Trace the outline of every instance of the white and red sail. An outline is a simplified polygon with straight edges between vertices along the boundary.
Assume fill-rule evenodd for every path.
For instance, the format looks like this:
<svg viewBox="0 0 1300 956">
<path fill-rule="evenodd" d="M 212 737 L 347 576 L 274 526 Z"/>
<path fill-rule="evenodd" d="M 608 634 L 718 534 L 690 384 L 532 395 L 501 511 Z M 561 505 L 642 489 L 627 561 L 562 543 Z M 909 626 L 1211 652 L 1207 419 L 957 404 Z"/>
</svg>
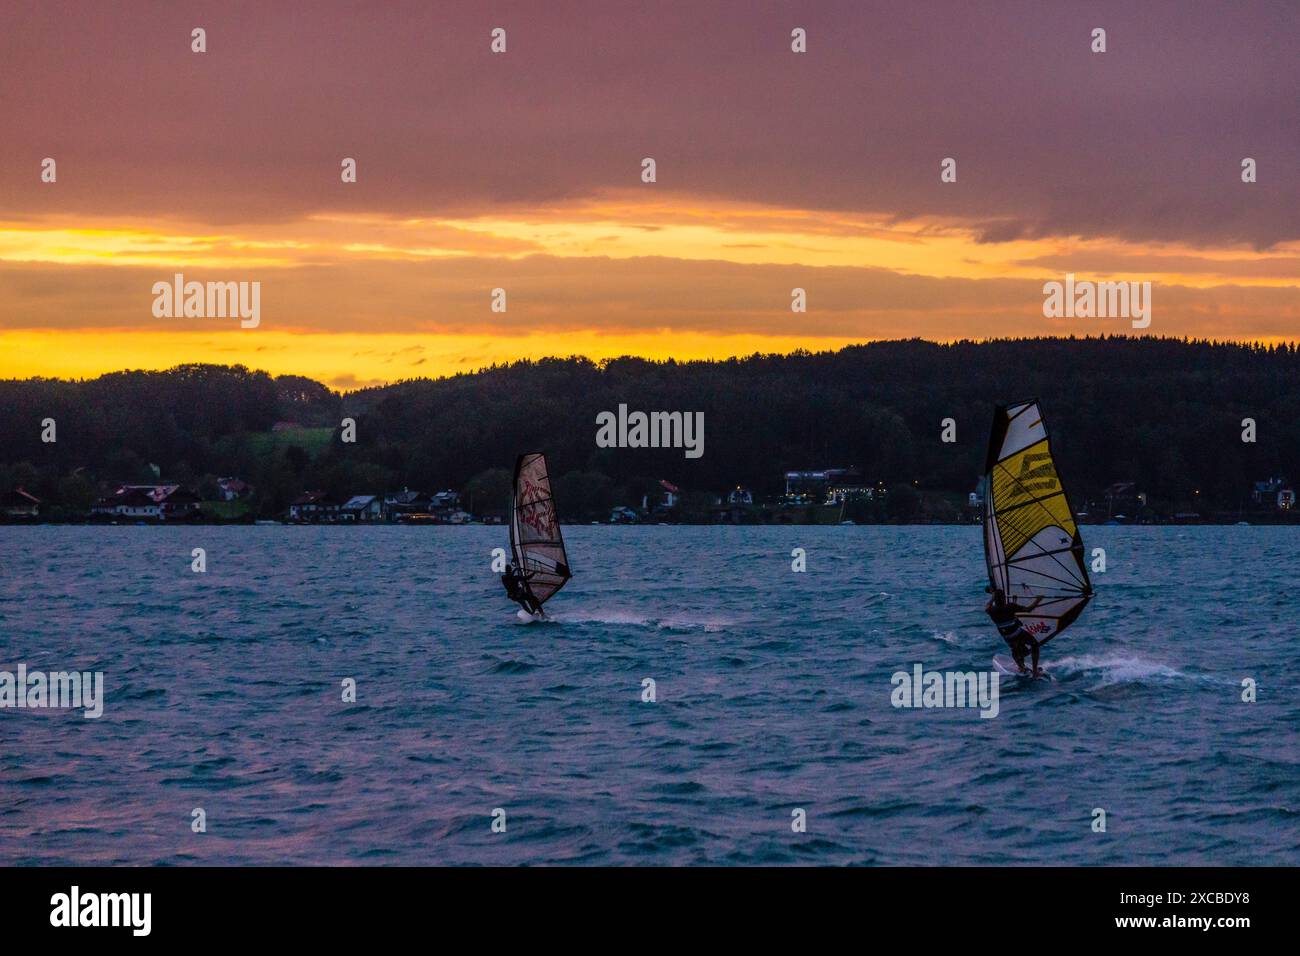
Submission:
<svg viewBox="0 0 1300 956">
<path fill-rule="evenodd" d="M 519 456 L 515 466 L 510 518 L 510 540 L 514 564 L 522 574 L 530 591 L 539 604 L 543 604 L 563 587 L 571 576 L 544 454 L 528 453 Z"/>
</svg>

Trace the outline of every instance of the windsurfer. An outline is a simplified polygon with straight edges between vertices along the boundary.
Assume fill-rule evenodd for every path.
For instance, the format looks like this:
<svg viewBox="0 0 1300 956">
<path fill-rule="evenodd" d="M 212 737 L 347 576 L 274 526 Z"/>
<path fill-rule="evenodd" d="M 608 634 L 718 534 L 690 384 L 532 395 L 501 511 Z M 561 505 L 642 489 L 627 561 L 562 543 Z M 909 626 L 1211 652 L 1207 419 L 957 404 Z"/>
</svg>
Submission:
<svg viewBox="0 0 1300 956">
<path fill-rule="evenodd" d="M 508 564 L 505 573 L 500 577 L 509 598 L 519 604 L 530 614 L 540 614 L 542 610 L 541 606 L 533 595 L 529 587 L 525 576 L 512 564 Z"/>
<path fill-rule="evenodd" d="M 986 605 L 985 610 L 1010 648 L 1014 660 L 1022 672 L 1028 672 L 1025 666 L 1025 657 L 1028 652 L 1032 657 L 1032 674 L 1035 678 L 1041 675 L 1039 664 L 1040 645 L 1019 620 L 1016 614 L 1029 613 L 1041 603 L 1042 596 L 1036 598 L 1027 607 L 1008 601 L 1002 589 L 994 589 L 990 600 Z"/>
</svg>

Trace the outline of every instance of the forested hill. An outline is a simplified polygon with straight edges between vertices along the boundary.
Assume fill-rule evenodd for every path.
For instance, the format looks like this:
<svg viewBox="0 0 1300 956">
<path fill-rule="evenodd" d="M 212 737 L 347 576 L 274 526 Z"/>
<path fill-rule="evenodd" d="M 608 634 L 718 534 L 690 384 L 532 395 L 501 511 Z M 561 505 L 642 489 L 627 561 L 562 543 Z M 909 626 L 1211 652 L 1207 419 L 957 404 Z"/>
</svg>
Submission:
<svg viewBox="0 0 1300 956">
<path fill-rule="evenodd" d="M 1146 338 L 1069 338 L 935 344 L 918 340 L 875 343 L 827 353 L 762 356 L 711 362 L 654 362 L 630 357 L 597 364 L 580 357 L 523 362 L 437 380 L 413 380 L 341 396 L 306 378 L 270 376 L 239 367 L 185 366 L 164 372 L 122 372 L 79 383 L 44 379 L 0 382 L 0 481 L 57 497 L 60 482 L 74 473 L 89 481 L 128 480 L 155 464 L 164 479 L 196 483 L 202 476 L 239 474 L 259 487 L 259 510 L 268 513 L 305 488 L 323 487 L 338 493 L 379 493 L 397 488 L 460 488 L 485 470 L 510 466 L 519 450 L 545 449 L 556 473 L 580 473 L 600 502 L 636 501 L 661 477 L 690 490 L 721 491 L 742 483 L 759 495 L 779 493 L 785 470 L 857 466 L 870 481 L 957 492 L 971 491 L 981 469 L 994 403 L 1039 397 L 1063 473 L 1076 496 L 1090 497 L 1116 481 L 1133 480 L 1155 500 L 1236 509 L 1255 481 L 1276 475 L 1300 481 L 1300 351 L 1294 345 L 1270 347 Z M 632 410 L 704 413 L 703 457 L 690 460 L 681 449 L 597 448 L 596 416 L 622 404 Z M 336 428 L 345 415 L 358 421 L 355 445 L 325 435 L 318 449 L 260 439 L 278 422 Z M 57 421 L 57 442 L 41 442 L 41 421 Z M 942 421 L 956 421 L 956 443 L 941 441 Z M 1242 442 L 1244 418 L 1256 421 L 1256 442 Z"/>
</svg>

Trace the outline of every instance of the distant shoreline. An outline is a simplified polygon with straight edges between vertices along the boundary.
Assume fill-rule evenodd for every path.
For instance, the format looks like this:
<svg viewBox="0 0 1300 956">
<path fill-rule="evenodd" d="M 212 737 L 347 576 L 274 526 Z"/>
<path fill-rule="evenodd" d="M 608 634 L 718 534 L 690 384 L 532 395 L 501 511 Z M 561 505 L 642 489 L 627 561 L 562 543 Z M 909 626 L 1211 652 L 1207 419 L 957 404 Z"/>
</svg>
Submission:
<svg viewBox="0 0 1300 956">
<path fill-rule="evenodd" d="M 0 512 L 24 520 L 81 522 L 96 512 L 129 520 L 202 508 L 211 523 L 350 512 L 384 513 L 486 512 L 510 498 L 510 464 L 525 447 L 546 450 L 563 518 L 684 523 L 960 523 L 976 519 L 995 405 L 1009 388 L 1038 400 L 1050 423 L 1053 459 L 1074 509 L 1092 516 L 1125 515 L 1127 520 L 1192 524 L 1289 523 L 1300 477 L 1300 432 L 1296 428 L 1296 396 L 1300 396 L 1300 349 L 1153 338 L 1003 339 L 942 345 L 916 340 L 882 342 L 824 353 L 750 357 L 728 362 L 551 359 L 517 363 L 443 380 L 414 380 L 342 396 L 308 377 L 273 377 L 241 366 L 183 365 L 164 372 L 122 372 L 87 381 L 0 380 Z M 704 417 L 698 458 L 672 444 L 601 447 L 597 423 L 624 406 Z M 823 506 L 842 492 L 841 507 Z"/>
</svg>

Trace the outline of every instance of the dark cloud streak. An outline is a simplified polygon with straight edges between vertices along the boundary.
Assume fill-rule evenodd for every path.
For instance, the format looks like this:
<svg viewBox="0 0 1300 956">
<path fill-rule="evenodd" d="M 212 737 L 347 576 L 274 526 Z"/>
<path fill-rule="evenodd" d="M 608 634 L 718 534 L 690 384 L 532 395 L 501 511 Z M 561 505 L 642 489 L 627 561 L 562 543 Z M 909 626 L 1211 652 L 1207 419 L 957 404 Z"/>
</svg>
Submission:
<svg viewBox="0 0 1300 956">
<path fill-rule="evenodd" d="M 321 210 L 416 216 L 490 213 L 501 205 L 557 203 L 636 185 L 641 156 L 657 157 L 660 190 L 791 207 L 909 216 L 959 216 L 975 221 L 985 241 L 1060 235 L 1266 246 L 1296 237 L 1299 227 L 1300 5 L 1290 3 L 899 2 L 866 4 L 826 3 L 460 3 L 171 4 L 6 3 L 0 18 L 6 80 L 0 101 L 6 134 L 0 141 L 0 206 L 11 219 L 49 212 L 197 218 L 213 223 L 291 220 Z M 61 164 L 57 189 L 37 182 L 37 162 L 50 154 Z M 941 187 L 937 164 L 944 155 L 958 158 L 959 183 Z M 342 156 L 358 158 L 360 182 L 344 188 L 337 175 Z M 1240 184 L 1238 163 L 1246 154 L 1260 161 L 1260 183 Z M 208 29 L 208 54 L 189 52 L 189 31 L 198 24 Z M 489 29 L 507 27 L 509 53 L 488 53 Z M 789 53 L 789 30 L 808 28 L 810 53 Z M 1087 52 L 1093 26 L 1108 29 L 1110 53 Z"/>
</svg>

